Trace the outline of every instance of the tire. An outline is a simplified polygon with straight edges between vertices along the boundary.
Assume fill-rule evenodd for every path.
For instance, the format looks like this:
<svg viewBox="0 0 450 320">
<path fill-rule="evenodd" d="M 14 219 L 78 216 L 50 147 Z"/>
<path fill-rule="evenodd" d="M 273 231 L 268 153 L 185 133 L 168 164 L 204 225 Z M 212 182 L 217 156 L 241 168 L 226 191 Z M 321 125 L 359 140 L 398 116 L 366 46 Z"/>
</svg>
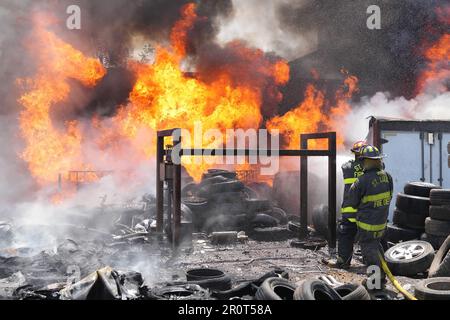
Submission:
<svg viewBox="0 0 450 320">
<path fill-rule="evenodd" d="M 301 233 L 300 232 L 301 226 L 300 228 L 300 223 L 295 222 L 291 221 L 289 222 L 288 223 L 287 228 L 288 230 L 293 232 L 297 234 Z"/>
<path fill-rule="evenodd" d="M 191 197 L 189 198 L 184 198 L 182 199 L 182 203 L 188 207 L 192 212 L 195 215 L 201 214 L 207 210 L 208 208 L 208 203 L 207 199 L 203 198 Z"/>
<path fill-rule="evenodd" d="M 274 218 L 279 222 L 277 223 L 284 225 L 288 223 L 288 220 L 286 212 L 282 209 L 277 207 L 273 207 L 272 210 L 266 212 L 266 213 Z"/>
<path fill-rule="evenodd" d="M 205 180 L 209 178 L 214 177 L 221 176 L 227 179 L 231 179 L 235 180 L 237 178 L 237 174 L 236 172 L 220 169 L 211 169 L 207 171 L 209 172 L 203 174 L 202 176 L 202 180 Z"/>
<path fill-rule="evenodd" d="M 437 220 L 429 218 L 426 218 L 425 225 L 425 230 L 427 234 L 429 234 L 437 236 L 446 236 L 450 235 L 450 221 L 445 221 Z"/>
<path fill-rule="evenodd" d="M 450 189 L 435 189 L 430 192 L 430 202 L 434 205 L 450 205 Z"/>
<path fill-rule="evenodd" d="M 239 203 L 243 203 L 245 199 L 245 196 L 240 192 L 225 192 L 221 193 L 218 193 L 213 195 L 209 198 L 209 202 L 218 204 L 227 203 L 234 203 L 238 202 Z"/>
<path fill-rule="evenodd" d="M 406 195 L 402 193 L 398 193 L 396 200 L 396 207 L 400 210 L 412 214 L 420 215 L 424 217 L 428 216 L 429 210 L 430 202 L 429 198 L 414 196 L 410 195 Z"/>
<path fill-rule="evenodd" d="M 296 234 L 282 227 L 273 227 L 271 228 L 257 228 L 248 231 L 248 235 L 250 239 L 263 242 L 269 242 L 286 241 L 290 239 L 296 238 L 297 236 Z"/>
<path fill-rule="evenodd" d="M 181 191 L 181 197 L 186 197 L 195 196 L 197 193 L 199 189 L 199 187 L 196 183 L 192 182 L 193 183 L 189 183 L 184 186 Z"/>
<path fill-rule="evenodd" d="M 434 189 L 441 189 L 441 187 L 440 186 L 429 183 L 423 182 L 410 182 L 405 185 L 404 189 L 404 193 L 408 195 L 410 195 L 429 198 L 430 196 L 430 191 Z"/>
<path fill-rule="evenodd" d="M 301 248 L 309 250 L 313 250 L 315 251 L 326 246 L 328 241 L 324 240 L 318 240 L 314 241 L 308 240 L 301 240 L 295 239 L 290 241 L 289 245 L 292 247 L 297 248 Z"/>
<path fill-rule="evenodd" d="M 186 276 L 188 283 L 196 284 L 206 289 L 222 291 L 230 290 L 232 286 L 230 277 L 221 271 L 216 269 L 191 269 L 186 272 Z"/>
<path fill-rule="evenodd" d="M 254 190 L 251 188 L 245 185 L 242 191 L 244 194 L 246 199 L 258 199 L 260 198 L 258 193 Z"/>
<path fill-rule="evenodd" d="M 229 181 L 221 182 L 203 186 L 200 189 L 199 195 L 203 197 L 209 198 L 215 194 L 219 193 L 230 192 L 236 192 L 241 191 L 244 187 L 243 183 L 239 181 L 233 180 Z"/>
<path fill-rule="evenodd" d="M 422 281 L 417 284 L 415 288 L 415 296 L 420 300 L 450 300 L 450 277 L 438 277 L 436 278 L 429 278 Z"/>
<path fill-rule="evenodd" d="M 251 222 L 251 226 L 255 228 L 267 228 L 274 227 L 278 225 L 278 220 L 271 216 L 266 214 L 257 214 L 253 220 Z"/>
<path fill-rule="evenodd" d="M 212 176 L 214 177 L 210 177 L 203 179 L 202 180 L 199 185 L 200 188 L 208 186 L 213 184 L 225 182 L 229 181 L 230 180 L 222 176 Z"/>
<path fill-rule="evenodd" d="M 258 289 L 258 287 L 254 285 L 251 281 L 249 281 L 240 284 L 233 288 L 229 290 L 225 291 L 219 291 L 212 293 L 212 297 L 217 299 L 220 300 L 229 300 L 233 299 L 234 300 L 237 298 L 241 298 L 245 296 L 251 296 L 253 297 L 256 293 Z"/>
<path fill-rule="evenodd" d="M 296 286 L 288 280 L 276 277 L 272 277 L 265 280 L 261 285 L 257 291 L 255 296 L 256 300 L 294 300 L 294 293 L 296 289 Z"/>
<path fill-rule="evenodd" d="M 248 211 L 249 213 L 254 212 L 262 212 L 266 211 L 271 210 L 271 204 L 269 200 L 250 199 L 246 199 L 248 200 L 245 200 L 247 213 Z"/>
<path fill-rule="evenodd" d="M 437 252 L 431 265 L 429 272 L 429 277 L 450 277 L 450 256 L 449 252 L 450 248 L 450 235 L 444 242 Z"/>
<path fill-rule="evenodd" d="M 425 227 L 425 219 L 426 217 L 422 215 L 413 214 L 409 214 L 402 211 L 398 209 L 396 209 L 395 211 L 394 209 L 393 219 L 393 223 L 401 227 L 402 227 L 419 230 L 423 232 Z"/>
<path fill-rule="evenodd" d="M 367 290 L 364 286 L 356 284 L 344 284 L 334 289 L 341 296 L 343 300 L 371 300 L 371 298 Z"/>
<path fill-rule="evenodd" d="M 421 232 L 417 230 L 403 228 L 392 224 L 388 224 L 385 236 L 386 241 L 394 243 L 398 243 L 402 241 L 407 241 L 412 240 L 419 239 L 421 235 Z"/>
<path fill-rule="evenodd" d="M 295 291 L 294 296 L 294 300 L 343 300 L 339 294 L 331 287 L 323 281 L 315 279 L 308 279 L 310 280 L 305 280 L 300 283 Z"/>
<path fill-rule="evenodd" d="M 174 285 L 161 288 L 155 290 L 151 293 L 158 299 L 163 300 L 196 300 L 201 299 L 203 300 L 209 298 L 209 292 L 200 286 L 195 284 L 190 284 L 186 285 Z"/>
<path fill-rule="evenodd" d="M 436 236 L 424 233 L 421 237 L 420 239 L 428 242 L 432 245 L 435 250 L 439 250 L 439 249 L 442 245 L 446 239 L 446 237 L 438 236 Z"/>
<path fill-rule="evenodd" d="M 407 276 L 413 276 L 427 271 L 433 261 L 434 255 L 434 249 L 430 243 L 419 240 L 413 240 L 398 244 L 388 249 L 385 253 L 385 259 L 390 269 L 394 275 Z"/>
<path fill-rule="evenodd" d="M 445 221 L 450 221 L 450 205 L 440 206 L 431 205 L 430 208 L 429 212 L 429 216 L 433 219 Z"/>
</svg>

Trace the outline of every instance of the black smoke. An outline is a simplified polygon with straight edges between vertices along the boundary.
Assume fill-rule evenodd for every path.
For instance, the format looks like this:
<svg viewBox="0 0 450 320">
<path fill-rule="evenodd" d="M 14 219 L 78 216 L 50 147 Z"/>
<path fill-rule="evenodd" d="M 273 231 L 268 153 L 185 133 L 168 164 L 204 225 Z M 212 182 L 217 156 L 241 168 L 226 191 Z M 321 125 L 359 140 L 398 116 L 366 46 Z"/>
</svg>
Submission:
<svg viewBox="0 0 450 320">
<path fill-rule="evenodd" d="M 372 95 L 378 91 L 389 92 L 396 96 L 403 96 L 410 98 L 414 96 L 417 76 L 423 69 L 426 63 L 423 58 L 423 52 L 429 44 L 436 40 L 445 33 L 449 33 L 449 26 L 441 23 L 436 12 L 438 7 L 445 5 L 443 1 L 435 0 L 404 0 L 400 1 L 382 0 L 341 0 L 337 1 L 321 0 L 306 1 L 304 6 L 294 10 L 289 2 L 279 6 L 278 14 L 282 23 L 286 29 L 299 34 L 309 30 L 317 30 L 319 39 L 318 50 L 311 55 L 292 64 L 302 70 L 293 71 L 298 78 L 306 77 L 309 72 L 308 67 L 315 68 L 323 75 L 327 73 L 337 74 L 340 68 L 345 68 L 360 79 L 361 95 Z M 365 24 L 369 16 L 366 11 L 370 5 L 378 5 L 381 10 L 381 30 L 369 30 Z"/>
</svg>

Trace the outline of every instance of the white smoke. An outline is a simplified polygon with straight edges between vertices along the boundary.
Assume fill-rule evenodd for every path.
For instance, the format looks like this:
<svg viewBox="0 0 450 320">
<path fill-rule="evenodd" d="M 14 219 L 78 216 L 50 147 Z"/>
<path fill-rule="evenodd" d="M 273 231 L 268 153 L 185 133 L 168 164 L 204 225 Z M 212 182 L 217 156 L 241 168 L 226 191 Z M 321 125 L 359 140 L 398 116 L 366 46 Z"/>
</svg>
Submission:
<svg viewBox="0 0 450 320">
<path fill-rule="evenodd" d="M 339 128 L 345 135 L 345 140 L 349 142 L 360 140 L 365 138 L 368 132 L 368 117 L 373 116 L 377 117 L 403 119 L 408 120 L 450 120 L 450 92 L 446 92 L 441 94 L 421 94 L 414 98 L 409 100 L 402 97 L 396 97 L 392 98 L 389 93 L 382 93 L 380 92 L 371 97 L 365 97 L 358 103 L 353 106 L 351 111 L 345 119 L 345 127 Z"/>
<path fill-rule="evenodd" d="M 232 17 L 222 21 L 220 31 L 217 37 L 220 43 L 225 43 L 237 39 L 246 41 L 250 45 L 266 52 L 274 52 L 286 59 L 290 60 L 298 58 L 316 50 L 318 42 L 317 32 L 305 32 L 301 34 L 294 34 L 282 26 L 280 18 L 277 14 L 277 10 L 281 5 L 290 4 L 294 8 L 301 7 L 305 1 L 277 0 L 279 1 L 267 0 L 249 0 L 243 1 L 233 0 L 234 14 Z"/>
</svg>

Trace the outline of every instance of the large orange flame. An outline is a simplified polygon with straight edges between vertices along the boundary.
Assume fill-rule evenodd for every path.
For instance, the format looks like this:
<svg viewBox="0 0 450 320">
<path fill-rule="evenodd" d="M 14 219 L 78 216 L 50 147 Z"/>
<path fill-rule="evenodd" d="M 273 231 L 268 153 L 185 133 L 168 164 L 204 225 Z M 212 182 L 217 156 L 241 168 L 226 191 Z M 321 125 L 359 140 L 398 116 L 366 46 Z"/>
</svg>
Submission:
<svg viewBox="0 0 450 320">
<path fill-rule="evenodd" d="M 424 54 L 424 57 L 427 61 L 427 67 L 420 75 L 417 81 L 417 85 L 416 90 L 418 94 L 429 91 L 441 93 L 447 91 L 448 89 L 446 82 L 450 80 L 450 34 L 448 31 L 434 43 L 428 47 Z M 436 8 L 436 13 L 442 25 L 448 29 L 450 26 L 450 5 L 448 5 Z"/>
<path fill-rule="evenodd" d="M 305 98 L 297 107 L 283 115 L 275 117 L 267 121 L 266 125 L 269 130 L 278 129 L 285 140 L 285 144 L 288 148 L 297 149 L 300 147 L 300 134 L 305 133 L 316 132 L 320 129 L 325 130 L 336 130 L 336 128 L 343 127 L 343 122 L 350 109 L 349 101 L 357 89 L 358 79 L 353 76 L 347 76 L 344 82 L 345 87 L 337 91 L 336 96 L 336 105 L 327 109 L 328 104 L 325 98 L 324 93 L 311 84 L 307 88 L 305 94 Z M 311 140 L 309 144 L 308 148 L 322 148 L 327 147 L 323 142 Z M 343 141 L 342 135 L 339 132 L 337 144 L 342 145 Z"/>
<path fill-rule="evenodd" d="M 114 169 L 119 157 L 135 165 L 155 155 L 154 134 L 155 130 L 180 127 L 192 131 L 200 122 L 203 132 L 211 128 L 223 132 L 229 129 L 257 129 L 265 125 L 269 130 L 279 129 L 286 141 L 286 147 L 299 148 L 299 133 L 323 130 L 334 130 L 350 109 L 348 102 L 357 87 L 357 79 L 349 75 L 345 81 L 345 88 L 336 93 L 336 102 L 333 106 L 326 100 L 323 92 L 313 85 L 307 87 L 305 100 L 296 108 L 282 116 L 276 116 L 263 123 L 262 106 L 268 83 L 278 86 L 286 84 L 289 79 L 289 66 L 285 60 L 267 57 L 261 50 L 246 47 L 242 42 L 234 41 L 224 47 L 236 57 L 240 64 L 225 66 L 212 71 L 205 80 L 201 73 L 193 77 L 186 74 L 180 67 L 187 53 L 186 42 L 190 31 L 198 19 L 195 4 L 189 4 L 182 9 L 181 18 L 175 25 L 170 36 L 171 43 L 169 47 L 157 47 L 153 64 L 146 64 L 130 61 L 127 66 L 135 75 L 135 81 L 127 104 L 120 106 L 116 115 L 108 119 L 93 117 L 90 122 L 82 124 L 75 119 L 62 124 L 52 122 L 51 110 L 67 100 L 71 89 L 68 80 L 75 79 L 85 86 L 95 86 L 106 72 L 97 59 L 88 58 L 41 25 L 36 26 L 35 37 L 36 45 L 32 48 L 37 54 L 39 67 L 35 78 L 20 81 L 27 90 L 19 100 L 23 107 L 20 117 L 21 131 L 27 145 L 21 157 L 28 163 L 31 174 L 43 185 L 56 182 L 60 173 L 67 173 L 72 170 Z M 197 181 L 205 170 L 211 166 L 205 163 L 185 164 L 188 171 Z M 231 138 L 226 136 L 216 141 L 212 138 L 201 141 L 203 147 L 220 147 Z M 254 61 L 258 61 L 255 67 L 260 79 L 249 79 L 245 68 Z M 282 97 L 278 90 L 270 88 L 270 96 L 280 102 Z M 101 151 L 90 157 L 92 147 Z M 250 169 L 247 164 L 241 168 Z"/>
<path fill-rule="evenodd" d="M 34 32 L 34 38 L 37 43 L 43 44 L 36 50 L 39 63 L 39 68 L 36 75 L 33 79 L 22 79 L 18 82 L 29 90 L 19 100 L 23 107 L 20 118 L 21 133 L 27 145 L 21 157 L 27 162 L 32 174 L 40 184 L 44 184 L 57 181 L 59 173 L 63 173 L 75 168 L 81 168 L 89 166 L 83 160 L 81 147 L 82 133 L 76 121 L 67 121 L 61 128 L 54 125 L 51 120 L 50 113 L 53 106 L 67 98 L 70 92 L 70 86 L 67 80 L 74 79 L 86 86 L 93 86 L 104 76 L 105 71 L 97 60 L 84 57 L 82 53 L 60 39 L 39 25 Z"/>
</svg>

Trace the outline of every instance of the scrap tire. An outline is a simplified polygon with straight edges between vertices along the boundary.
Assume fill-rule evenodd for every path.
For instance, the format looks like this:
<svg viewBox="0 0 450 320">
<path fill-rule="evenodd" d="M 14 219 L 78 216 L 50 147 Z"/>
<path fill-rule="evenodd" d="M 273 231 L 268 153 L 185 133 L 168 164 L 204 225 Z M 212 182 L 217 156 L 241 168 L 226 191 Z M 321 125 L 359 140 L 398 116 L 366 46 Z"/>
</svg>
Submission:
<svg viewBox="0 0 450 320">
<path fill-rule="evenodd" d="M 418 240 L 413 240 L 411 241 L 403 242 L 396 245 L 388 249 L 385 253 L 385 259 L 387 263 L 389 268 L 394 275 L 407 276 L 413 276 L 422 273 L 426 272 L 430 266 L 433 260 L 434 256 L 434 249 L 430 243 L 424 241 Z M 396 258 L 394 254 L 401 254 L 401 251 L 407 250 L 408 246 L 413 247 L 420 247 L 424 251 L 410 259 L 405 258 L 404 256 Z"/>
<path fill-rule="evenodd" d="M 450 248 L 450 235 L 444 242 L 436 254 L 429 270 L 429 277 L 450 277 L 450 256 L 449 252 Z"/>
<path fill-rule="evenodd" d="M 413 214 L 424 216 L 428 216 L 430 203 L 430 199 L 429 198 L 410 195 L 402 194 L 404 193 L 398 193 L 396 201 L 396 207 L 401 211 Z"/>
<path fill-rule="evenodd" d="M 286 212 L 282 209 L 278 207 L 273 207 L 272 210 L 268 211 L 267 210 L 267 214 L 271 216 L 277 220 L 279 224 L 283 224 L 283 225 L 288 223 L 288 220 Z"/>
<path fill-rule="evenodd" d="M 199 185 L 199 187 L 205 187 L 213 184 L 225 182 L 230 180 L 222 176 L 211 176 L 213 177 L 209 177 L 204 179 L 203 178 Z"/>
<path fill-rule="evenodd" d="M 417 239 L 419 239 L 421 235 L 421 232 L 417 230 L 404 228 L 392 224 L 388 224 L 387 229 L 385 235 L 386 241 L 394 243 L 398 243 L 402 241 L 407 241 Z"/>
<path fill-rule="evenodd" d="M 448 237 L 436 236 L 429 234 L 423 233 L 420 239 L 428 242 L 432 245 L 435 250 L 439 250 L 439 249 L 442 245 L 446 239 Z"/>
<path fill-rule="evenodd" d="M 270 215 L 264 214 L 260 213 L 262 214 L 257 214 L 253 220 L 252 218 L 251 225 L 255 228 L 259 228 L 257 227 L 263 228 L 267 228 L 274 227 L 278 225 L 278 220 Z"/>
<path fill-rule="evenodd" d="M 415 296 L 420 300 L 450 300 L 450 277 L 437 277 L 435 278 L 429 278 L 422 281 L 417 284 L 415 288 Z"/>
<path fill-rule="evenodd" d="M 233 180 L 229 181 L 221 182 L 203 186 L 200 189 L 200 195 L 203 196 L 208 197 L 208 198 L 215 194 L 219 193 L 228 192 L 236 192 L 241 191 L 244 187 L 243 183 L 239 181 L 235 180 Z"/>
<path fill-rule="evenodd" d="M 196 284 L 203 288 L 218 291 L 223 291 L 230 290 L 232 286 L 231 279 L 230 277 L 221 271 L 216 269 L 191 269 L 186 272 L 186 278 L 189 283 Z"/>
<path fill-rule="evenodd" d="M 243 194 L 240 192 L 222 192 L 224 193 L 219 193 L 212 195 L 209 199 L 210 202 L 219 204 L 224 203 L 234 203 L 238 202 L 239 203 L 243 203 L 245 198 Z"/>
<path fill-rule="evenodd" d="M 194 197 L 190 198 L 186 198 L 182 199 L 182 203 L 192 211 L 195 215 L 198 214 L 202 213 L 208 209 L 208 201 L 203 198 L 199 198 Z"/>
<path fill-rule="evenodd" d="M 308 279 L 310 280 L 305 280 L 299 283 L 294 293 L 294 300 L 343 300 L 341 296 L 331 287 L 323 281 L 315 279 Z"/>
<path fill-rule="evenodd" d="M 261 285 L 257 291 L 255 295 L 255 300 L 294 300 L 294 293 L 296 289 L 296 285 L 290 282 L 289 280 L 276 277 L 272 277 L 265 280 Z"/>
<path fill-rule="evenodd" d="M 440 206 L 431 205 L 430 208 L 429 212 L 429 216 L 433 219 L 445 221 L 450 221 L 450 205 Z"/>
<path fill-rule="evenodd" d="M 429 234 L 437 236 L 442 236 L 446 237 L 446 236 L 450 235 L 450 221 L 445 221 L 437 220 L 429 218 L 426 218 L 425 225 L 425 230 L 427 234 Z"/>
<path fill-rule="evenodd" d="M 271 209 L 271 204 L 269 200 L 251 199 L 245 199 L 246 207 L 247 212 L 262 212 L 267 211 Z"/>
<path fill-rule="evenodd" d="M 187 184 L 182 188 L 181 193 L 181 197 L 187 197 L 196 195 L 199 189 L 199 188 L 198 184 L 197 184 L 193 182 Z"/>
<path fill-rule="evenodd" d="M 423 231 L 425 227 L 425 220 L 426 216 L 422 215 L 413 214 L 409 214 L 405 212 L 398 209 L 396 209 L 395 211 L 394 209 L 393 219 L 393 223 L 401 227 L 420 230 Z"/>
<path fill-rule="evenodd" d="M 364 286 L 356 284 L 344 284 L 334 289 L 341 296 L 343 300 L 371 300 L 371 298 L 367 290 Z"/>
<path fill-rule="evenodd" d="M 244 186 L 243 190 L 241 191 L 245 194 L 245 198 L 248 199 L 257 199 L 259 198 L 259 194 L 253 189 L 247 186 Z"/>
<path fill-rule="evenodd" d="M 174 297 L 178 297 L 176 299 L 191 300 L 197 297 L 197 299 L 204 299 L 209 297 L 209 292 L 200 286 L 195 284 L 189 285 L 173 285 L 161 288 L 154 291 L 153 294 L 154 297 L 159 300 L 169 300 Z"/>
<path fill-rule="evenodd" d="M 410 195 L 429 198 L 431 190 L 436 189 L 441 189 L 441 187 L 440 186 L 429 183 L 423 182 L 410 182 L 405 185 L 404 189 L 404 193 L 408 195 Z"/>
<path fill-rule="evenodd" d="M 295 222 L 291 221 L 289 222 L 288 223 L 287 228 L 288 230 L 297 234 L 300 233 L 301 228 L 300 223 Z"/>
<path fill-rule="evenodd" d="M 450 189 L 435 189 L 430 192 L 430 202 L 434 205 L 450 205 Z"/>
<path fill-rule="evenodd" d="M 237 174 L 236 172 L 220 169 L 211 169 L 207 171 L 209 172 L 203 174 L 202 176 L 202 180 L 205 180 L 210 178 L 219 176 L 223 177 L 227 179 L 231 179 L 235 180 L 237 178 Z"/>
</svg>

